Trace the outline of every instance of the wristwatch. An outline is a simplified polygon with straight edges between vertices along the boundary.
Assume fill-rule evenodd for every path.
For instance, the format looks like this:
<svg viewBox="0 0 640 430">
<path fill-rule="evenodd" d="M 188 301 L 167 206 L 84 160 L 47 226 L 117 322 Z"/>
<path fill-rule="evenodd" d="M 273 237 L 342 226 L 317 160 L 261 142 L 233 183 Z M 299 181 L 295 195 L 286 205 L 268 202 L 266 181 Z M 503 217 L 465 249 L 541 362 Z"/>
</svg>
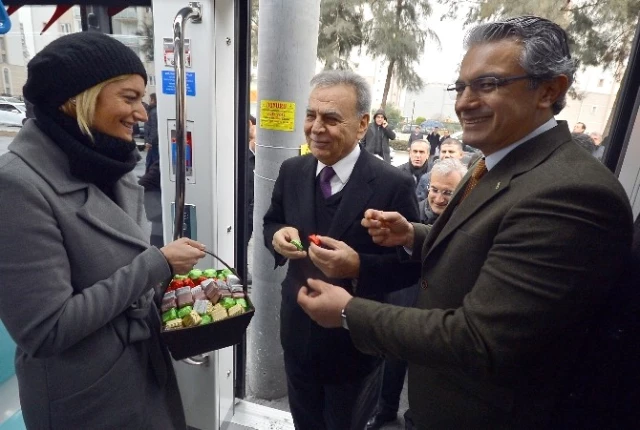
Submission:
<svg viewBox="0 0 640 430">
<path fill-rule="evenodd" d="M 348 324 L 347 322 L 347 318 L 345 313 L 345 309 L 342 309 L 341 312 L 341 325 L 344 329 L 349 330 Z"/>
</svg>

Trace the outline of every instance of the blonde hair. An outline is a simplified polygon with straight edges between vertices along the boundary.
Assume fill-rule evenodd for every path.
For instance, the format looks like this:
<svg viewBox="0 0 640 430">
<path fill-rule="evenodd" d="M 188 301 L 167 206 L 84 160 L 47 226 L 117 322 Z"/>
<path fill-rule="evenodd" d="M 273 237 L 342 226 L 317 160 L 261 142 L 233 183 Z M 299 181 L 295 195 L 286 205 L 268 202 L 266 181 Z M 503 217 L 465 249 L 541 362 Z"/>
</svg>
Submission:
<svg viewBox="0 0 640 430">
<path fill-rule="evenodd" d="M 115 77 L 102 82 L 88 89 L 66 101 L 60 108 L 66 114 L 76 118 L 79 127 L 82 133 L 88 136 L 93 141 L 93 137 L 91 130 L 94 120 L 95 112 L 99 95 L 106 85 L 111 83 L 125 80 L 134 75 L 129 74 Z"/>
</svg>

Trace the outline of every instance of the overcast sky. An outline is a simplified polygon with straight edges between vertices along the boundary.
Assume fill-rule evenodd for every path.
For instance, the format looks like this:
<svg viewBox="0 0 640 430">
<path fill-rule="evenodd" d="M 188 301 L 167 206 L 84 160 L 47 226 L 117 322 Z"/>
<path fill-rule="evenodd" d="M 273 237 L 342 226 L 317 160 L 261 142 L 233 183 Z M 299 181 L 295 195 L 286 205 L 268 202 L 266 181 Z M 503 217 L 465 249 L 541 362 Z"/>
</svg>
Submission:
<svg viewBox="0 0 640 430">
<path fill-rule="evenodd" d="M 457 78 L 459 65 L 464 54 L 463 45 L 463 39 L 466 32 L 462 25 L 464 19 L 459 19 L 455 21 L 448 19 L 441 22 L 440 17 L 445 14 L 448 8 L 436 2 L 432 2 L 432 7 L 433 13 L 427 20 L 427 25 L 440 37 L 441 49 L 439 49 L 436 43 L 428 41 L 425 50 L 425 54 L 417 70 L 426 83 L 442 83 L 446 84 L 453 83 Z M 458 14 L 464 16 L 464 12 Z"/>
</svg>

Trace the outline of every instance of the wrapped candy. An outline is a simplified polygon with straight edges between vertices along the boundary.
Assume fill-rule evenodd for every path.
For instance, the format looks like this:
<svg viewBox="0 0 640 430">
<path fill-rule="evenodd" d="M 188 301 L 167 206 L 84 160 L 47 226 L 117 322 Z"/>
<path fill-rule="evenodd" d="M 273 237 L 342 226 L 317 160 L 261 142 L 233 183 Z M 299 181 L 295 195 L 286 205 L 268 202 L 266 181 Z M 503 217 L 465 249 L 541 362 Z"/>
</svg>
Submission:
<svg viewBox="0 0 640 430">
<path fill-rule="evenodd" d="M 190 306 L 194 304 L 194 299 L 190 287 L 182 287 L 176 290 L 177 305 L 179 309 L 185 306 Z"/>
<path fill-rule="evenodd" d="M 199 314 L 202 315 L 207 313 L 209 305 L 212 303 L 205 299 L 206 300 L 196 300 L 194 304 L 193 309 L 195 311 Z"/>
<path fill-rule="evenodd" d="M 220 290 L 217 286 L 215 282 L 212 280 L 208 280 L 211 281 L 207 283 L 203 288 L 205 296 L 213 303 L 217 303 L 219 300 L 221 296 Z"/>
<path fill-rule="evenodd" d="M 206 297 L 204 292 L 203 291 L 201 286 L 197 286 L 191 289 L 191 291 L 192 295 L 194 300 L 206 300 Z"/>
<path fill-rule="evenodd" d="M 183 325 L 182 319 L 172 319 L 174 320 L 170 320 L 165 323 L 165 329 L 169 330 L 179 328 L 181 328 Z"/>
<path fill-rule="evenodd" d="M 228 313 L 229 317 L 232 317 L 244 313 L 244 309 L 241 305 L 237 304 L 234 304 L 233 306 L 228 309 Z"/>
<path fill-rule="evenodd" d="M 176 308 L 172 308 L 162 314 L 162 320 L 164 324 L 168 321 L 173 320 L 178 318 L 178 316 Z"/>
<path fill-rule="evenodd" d="M 163 297 L 161 308 L 162 312 L 165 312 L 172 308 L 176 308 L 177 307 L 177 303 L 175 291 L 171 291 L 166 293 Z"/>
<path fill-rule="evenodd" d="M 189 314 L 184 317 L 183 316 L 182 322 L 184 327 L 190 327 L 199 325 L 202 319 L 201 318 L 196 311 L 192 310 Z"/>
<path fill-rule="evenodd" d="M 224 297 L 220 300 L 220 304 L 227 310 L 236 304 L 235 300 L 233 298 L 229 297 Z"/>
<path fill-rule="evenodd" d="M 179 309 L 178 312 L 178 316 L 179 318 L 183 318 L 187 315 L 193 310 L 191 306 L 186 306 L 184 307 Z"/>
<path fill-rule="evenodd" d="M 244 298 L 238 298 L 240 299 L 236 299 L 236 304 L 241 305 L 245 310 L 249 308 L 248 304 Z"/>
<path fill-rule="evenodd" d="M 209 315 L 211 316 L 214 322 L 223 320 L 227 318 L 228 316 L 227 310 L 219 304 L 216 304 Z"/>
</svg>

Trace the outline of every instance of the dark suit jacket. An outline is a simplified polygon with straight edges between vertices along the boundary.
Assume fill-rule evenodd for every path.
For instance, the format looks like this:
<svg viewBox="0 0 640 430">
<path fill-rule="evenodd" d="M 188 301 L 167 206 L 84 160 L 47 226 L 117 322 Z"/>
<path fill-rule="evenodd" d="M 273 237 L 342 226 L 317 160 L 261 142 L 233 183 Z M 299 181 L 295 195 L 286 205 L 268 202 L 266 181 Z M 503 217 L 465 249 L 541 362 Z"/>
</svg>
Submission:
<svg viewBox="0 0 640 430">
<path fill-rule="evenodd" d="M 399 356 L 409 361 L 409 401 L 418 428 L 440 429 L 463 428 L 548 428 L 551 412 L 557 403 L 569 368 L 580 358 L 576 356 L 577 347 L 584 338 L 584 328 L 616 280 L 630 248 L 632 217 L 626 194 L 614 176 L 595 159 L 572 142 L 566 122 L 559 122 L 558 126 L 516 148 L 485 175 L 471 194 L 459 205 L 461 193 L 469 174 L 428 236 L 423 226 L 417 225 L 413 255 L 422 259 L 422 289 L 416 309 L 398 309 L 355 298 L 345 309 L 353 341 L 364 352 Z"/>
<path fill-rule="evenodd" d="M 357 296 L 381 300 L 385 292 L 406 287 L 415 283 L 419 276 L 419 264 L 405 265 L 400 262 L 394 249 L 385 248 L 374 244 L 367 232 L 360 224 L 365 210 L 373 207 L 400 212 L 409 218 L 417 221 L 419 216 L 412 178 L 365 151 L 361 151 L 350 178 L 343 190 L 342 200 L 327 235 L 348 244 L 359 253 L 361 268 L 355 292 L 350 279 L 328 279 L 313 264 L 309 258 L 289 262 L 287 275 L 282 284 L 281 337 L 283 348 L 303 363 L 307 363 L 310 373 L 325 381 L 338 381 L 356 378 L 368 372 L 376 360 L 361 353 L 355 349 L 345 329 L 324 329 L 311 320 L 297 304 L 297 293 L 307 278 L 318 278 L 344 287 Z M 308 247 L 308 235 L 317 233 L 315 215 L 315 192 L 317 160 L 311 155 L 290 158 L 282 164 L 273 192 L 271 205 L 264 218 L 264 232 L 265 244 L 275 257 L 276 265 L 282 265 L 287 261 L 279 254 L 275 253 L 271 243 L 274 233 L 284 226 L 292 226 L 298 229 L 303 244 Z"/>
</svg>

